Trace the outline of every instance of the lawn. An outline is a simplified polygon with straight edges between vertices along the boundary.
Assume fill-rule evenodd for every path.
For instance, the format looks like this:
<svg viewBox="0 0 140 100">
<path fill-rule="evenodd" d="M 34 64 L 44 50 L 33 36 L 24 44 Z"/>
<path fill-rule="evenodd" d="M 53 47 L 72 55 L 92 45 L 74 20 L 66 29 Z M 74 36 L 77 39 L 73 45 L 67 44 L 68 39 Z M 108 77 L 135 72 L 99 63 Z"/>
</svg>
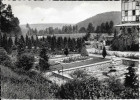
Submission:
<svg viewBox="0 0 140 100">
<path fill-rule="evenodd" d="M 53 63 L 50 64 L 53 66 L 50 66 L 50 71 L 59 70 L 61 70 L 63 65 L 64 70 L 65 69 L 72 68 L 85 65 L 92 64 L 105 61 L 108 61 L 110 59 L 105 59 L 98 57 L 89 57 L 94 59 L 92 59 L 79 62 L 77 62 L 69 64 L 63 64 L 59 65 L 61 64 L 56 65 Z M 62 66 L 61 67 L 61 65 L 62 65 Z"/>
</svg>

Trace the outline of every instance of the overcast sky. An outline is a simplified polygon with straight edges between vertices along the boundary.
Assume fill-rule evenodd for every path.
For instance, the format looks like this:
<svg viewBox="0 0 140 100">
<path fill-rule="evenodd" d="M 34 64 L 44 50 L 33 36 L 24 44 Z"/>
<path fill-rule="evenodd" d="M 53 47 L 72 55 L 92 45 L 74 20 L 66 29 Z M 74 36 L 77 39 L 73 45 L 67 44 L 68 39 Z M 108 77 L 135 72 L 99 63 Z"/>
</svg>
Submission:
<svg viewBox="0 0 140 100">
<path fill-rule="evenodd" d="M 20 24 L 25 24 L 30 23 L 28 24 L 45 23 L 69 23 L 74 24 L 100 13 L 112 11 L 121 11 L 121 2 L 119 1 L 72 1 L 60 1 L 62 2 L 56 1 L 27 1 L 29 0 L 22 1 L 24 0 L 19 1 L 15 1 L 9 0 L 11 1 L 5 0 L 7 1 L 3 1 L 3 3 L 10 4 L 12 7 L 13 12 L 15 16 L 19 18 L 20 22 Z"/>
</svg>

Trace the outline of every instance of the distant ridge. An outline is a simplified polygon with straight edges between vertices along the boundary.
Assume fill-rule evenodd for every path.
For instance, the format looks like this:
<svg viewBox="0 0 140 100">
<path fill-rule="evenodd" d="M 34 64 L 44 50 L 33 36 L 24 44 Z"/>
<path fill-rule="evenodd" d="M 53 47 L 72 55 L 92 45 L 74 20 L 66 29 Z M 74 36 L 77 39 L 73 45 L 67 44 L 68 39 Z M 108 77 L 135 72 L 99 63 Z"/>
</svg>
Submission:
<svg viewBox="0 0 140 100">
<path fill-rule="evenodd" d="M 108 21 L 108 22 L 112 20 L 113 21 L 115 25 L 121 23 L 121 12 L 117 11 L 111 11 L 113 12 L 109 12 L 98 14 L 94 16 L 84 20 L 85 21 L 82 21 L 76 24 L 78 27 L 79 30 L 82 26 L 83 27 L 87 28 L 88 24 L 91 23 L 92 23 L 94 27 L 98 26 L 99 25 L 104 22 L 104 23 Z M 54 23 L 44 24 L 46 23 L 42 24 L 43 23 L 39 24 L 29 24 L 31 28 L 35 29 L 36 28 L 38 30 L 43 30 L 49 27 L 57 28 L 61 28 L 66 25 L 73 25 L 75 24 L 60 23 Z M 22 33 L 24 34 L 22 35 L 26 35 L 26 34 L 28 30 L 26 27 L 26 25 L 20 25 Z"/>
<path fill-rule="evenodd" d="M 109 12 L 98 14 L 85 20 L 78 23 L 77 22 L 78 28 L 84 27 L 87 28 L 88 24 L 91 23 L 92 23 L 94 27 L 99 26 L 97 25 L 101 25 L 101 23 L 103 23 L 104 21 L 104 23 L 108 21 L 112 21 L 111 20 L 113 21 L 115 25 L 120 23 L 121 21 L 121 12 L 117 11 L 111 11 L 113 12 Z"/>
</svg>

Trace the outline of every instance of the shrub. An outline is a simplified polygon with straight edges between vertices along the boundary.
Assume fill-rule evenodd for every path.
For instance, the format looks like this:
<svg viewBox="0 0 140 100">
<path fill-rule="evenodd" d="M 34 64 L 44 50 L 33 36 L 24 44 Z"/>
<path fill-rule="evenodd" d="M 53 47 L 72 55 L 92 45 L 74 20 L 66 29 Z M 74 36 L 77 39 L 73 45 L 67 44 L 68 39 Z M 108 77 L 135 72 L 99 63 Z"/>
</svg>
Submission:
<svg viewBox="0 0 140 100">
<path fill-rule="evenodd" d="M 27 71 L 31 69 L 34 63 L 34 56 L 28 53 L 25 53 L 21 55 L 16 63 L 16 66 L 21 69 Z"/>
<path fill-rule="evenodd" d="M 81 51 L 81 56 L 88 56 L 88 52 L 87 52 L 85 44 L 83 44 Z"/>
<path fill-rule="evenodd" d="M 6 60 L 10 60 L 10 58 L 7 54 L 6 50 L 0 47 L 0 64 L 1 64 Z"/>
<path fill-rule="evenodd" d="M 137 83 L 138 80 L 137 79 L 138 76 L 136 75 L 135 70 L 133 67 L 135 66 L 134 62 L 132 63 L 131 64 L 128 68 L 127 67 L 128 73 L 124 74 L 126 75 L 125 78 L 125 86 L 127 87 L 136 88 L 134 87 L 138 88 Z"/>
<path fill-rule="evenodd" d="M 81 78 L 79 79 L 86 78 L 88 76 L 89 76 L 86 71 L 82 70 L 77 70 L 70 74 L 72 77 L 77 79 L 78 77 L 78 79 Z"/>
<path fill-rule="evenodd" d="M 66 63 L 70 63 L 76 61 L 85 60 L 89 58 L 86 56 L 78 56 L 76 57 L 70 57 L 66 59 L 65 59 L 61 62 Z"/>
<path fill-rule="evenodd" d="M 65 48 L 64 53 L 67 57 L 69 53 L 68 48 Z"/>
<path fill-rule="evenodd" d="M 105 58 L 107 54 L 106 49 L 107 48 L 103 47 L 102 55 L 104 59 Z"/>
<path fill-rule="evenodd" d="M 100 99 L 105 98 L 103 99 L 111 98 L 109 99 L 114 98 L 116 97 L 114 95 L 113 92 L 109 91 L 107 87 L 100 84 L 102 83 L 96 79 L 92 77 L 92 78 L 80 80 L 74 80 L 69 82 L 64 85 L 61 86 L 57 94 L 57 96 L 60 96 L 60 98 L 65 99 Z"/>
</svg>

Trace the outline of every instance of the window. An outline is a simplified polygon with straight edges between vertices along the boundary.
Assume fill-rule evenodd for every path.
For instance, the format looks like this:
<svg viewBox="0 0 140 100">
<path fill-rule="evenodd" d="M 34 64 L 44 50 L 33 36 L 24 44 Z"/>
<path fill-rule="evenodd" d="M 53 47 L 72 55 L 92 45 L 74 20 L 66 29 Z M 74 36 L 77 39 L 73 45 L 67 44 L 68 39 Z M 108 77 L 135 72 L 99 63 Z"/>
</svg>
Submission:
<svg viewBox="0 0 140 100">
<path fill-rule="evenodd" d="M 137 0 L 136 5 L 137 6 L 139 6 L 139 2 Z"/>
<path fill-rule="evenodd" d="M 139 22 L 139 16 L 136 16 L 136 22 Z"/>
<path fill-rule="evenodd" d="M 134 10 L 132 10 L 132 14 L 133 16 L 136 15 L 136 11 Z"/>
<path fill-rule="evenodd" d="M 125 11 L 125 16 L 128 16 L 128 11 Z"/>
</svg>

